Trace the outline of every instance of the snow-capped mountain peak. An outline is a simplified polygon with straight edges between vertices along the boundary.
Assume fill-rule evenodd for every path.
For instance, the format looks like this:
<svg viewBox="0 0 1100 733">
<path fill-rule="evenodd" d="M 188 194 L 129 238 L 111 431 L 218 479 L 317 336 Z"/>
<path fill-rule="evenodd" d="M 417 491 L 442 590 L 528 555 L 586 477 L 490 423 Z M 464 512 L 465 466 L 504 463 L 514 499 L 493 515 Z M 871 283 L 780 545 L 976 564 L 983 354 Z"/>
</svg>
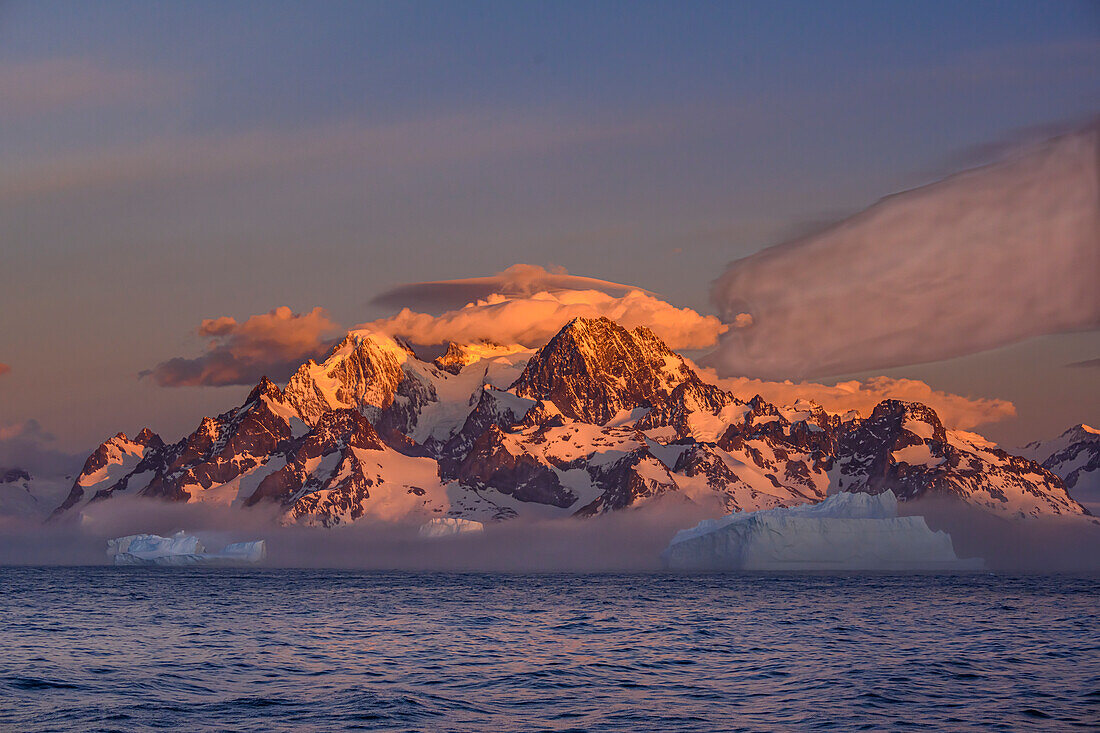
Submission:
<svg viewBox="0 0 1100 733">
<path fill-rule="evenodd" d="M 285 521 L 332 526 L 369 516 L 390 521 L 421 521 L 442 516 L 490 522 L 516 516 L 587 516 L 665 500 L 694 502 L 719 514 L 816 502 L 840 490 L 875 494 L 890 488 L 904 501 L 941 494 L 1009 516 L 1083 513 L 1056 474 L 1027 459 L 1009 454 L 976 435 L 946 430 L 934 410 L 918 403 L 883 400 L 868 418 L 832 415 L 808 400 L 777 407 L 758 395 L 746 403 L 700 378 L 689 363 L 644 327 L 628 330 L 606 318 L 572 320 L 538 351 L 493 343 L 454 344 L 435 362 L 422 361 L 408 345 L 371 331 L 351 331 L 321 363 L 303 363 L 284 389 L 264 377 L 239 407 L 202 421 L 193 433 L 170 445 L 146 430 L 132 440 L 119 433 L 92 454 L 57 514 L 121 494 L 175 501 L 278 506 Z M 1091 447 L 1097 432 L 1081 426 L 1058 440 Z"/>
<path fill-rule="evenodd" d="M 600 317 L 596 319 L 578 318 L 571 321 L 530 359 L 523 373 L 511 387 L 519 396 L 552 401 L 565 416 L 599 425 L 605 424 L 622 411 L 664 404 L 676 386 L 699 378 L 682 357 L 674 353 L 649 329 L 641 326 L 629 331 L 609 319 Z"/>
<path fill-rule="evenodd" d="M 1044 468 L 1061 477 L 1066 487 L 1077 500 L 1094 510 L 1100 509 L 1100 431 L 1086 424 L 1079 424 L 1070 428 L 1057 437 L 1046 441 L 1036 441 L 1028 444 L 1019 450 L 1020 455 L 1027 457 L 1041 464 Z"/>
</svg>

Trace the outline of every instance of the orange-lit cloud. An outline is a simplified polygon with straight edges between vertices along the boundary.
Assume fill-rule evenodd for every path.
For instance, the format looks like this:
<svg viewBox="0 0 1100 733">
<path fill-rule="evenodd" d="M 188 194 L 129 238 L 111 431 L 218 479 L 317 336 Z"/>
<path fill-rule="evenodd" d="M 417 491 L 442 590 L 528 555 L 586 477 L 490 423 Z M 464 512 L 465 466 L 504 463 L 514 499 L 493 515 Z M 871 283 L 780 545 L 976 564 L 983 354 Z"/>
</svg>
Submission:
<svg viewBox="0 0 1100 733">
<path fill-rule="evenodd" d="M 853 409 L 866 418 L 881 400 L 890 399 L 921 402 L 934 409 L 947 428 L 964 430 L 1014 417 L 1017 410 L 1012 402 L 1000 399 L 966 397 L 934 389 L 924 381 L 880 376 L 861 381 L 853 380 L 839 383 L 833 386 L 811 382 L 773 381 L 745 378 L 719 378 L 714 370 L 709 368 L 698 368 L 701 377 L 731 392 L 740 399 L 747 400 L 758 394 L 770 402 L 781 405 L 789 405 L 800 399 L 810 399 L 828 411 L 839 415 Z"/>
<path fill-rule="evenodd" d="M 406 308 L 394 316 L 377 320 L 357 327 L 376 330 L 420 344 L 435 344 L 448 341 L 471 342 L 486 340 L 502 343 L 516 343 L 531 347 L 542 346 L 571 320 L 578 317 L 592 318 L 605 316 L 628 328 L 644 325 L 649 327 L 673 349 L 695 349 L 713 346 L 726 327 L 715 316 L 704 316 L 688 308 L 678 308 L 641 290 L 629 290 L 620 297 L 592 289 L 576 290 L 562 289 L 554 292 L 541 291 L 515 295 L 495 294 L 438 315 L 416 312 Z"/>
<path fill-rule="evenodd" d="M 230 316 L 204 320 L 198 330 L 199 335 L 211 338 L 206 353 L 196 358 L 173 358 L 140 375 L 151 376 L 160 386 L 217 386 L 254 383 L 265 375 L 276 380 L 284 380 L 306 359 L 319 357 L 330 344 L 327 339 L 336 327 L 322 308 L 318 307 L 305 314 L 294 313 L 284 305 L 265 314 L 255 315 L 240 323 Z"/>
<path fill-rule="evenodd" d="M 884 199 L 873 207 L 822 232 L 739 259 L 715 283 L 711 294 L 727 321 L 739 320 L 742 327 L 730 329 L 715 353 L 703 361 L 725 375 L 771 379 L 800 378 L 856 372 L 944 359 L 989 349 L 1039 335 L 1100 327 L 1100 290 L 1095 286 L 1100 260 L 1100 123 L 1086 129 L 1017 151 L 1000 162 Z"/>
<path fill-rule="evenodd" d="M 11 367 L 4 363 L 0 363 L 0 376 L 8 373 L 11 371 Z"/>
</svg>

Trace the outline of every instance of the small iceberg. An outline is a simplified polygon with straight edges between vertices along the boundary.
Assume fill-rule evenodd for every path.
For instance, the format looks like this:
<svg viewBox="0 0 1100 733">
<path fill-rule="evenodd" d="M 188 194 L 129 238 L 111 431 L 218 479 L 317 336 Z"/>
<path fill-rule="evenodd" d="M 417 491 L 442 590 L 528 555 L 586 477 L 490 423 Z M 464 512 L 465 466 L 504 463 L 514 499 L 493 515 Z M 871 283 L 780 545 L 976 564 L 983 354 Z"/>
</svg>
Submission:
<svg viewBox="0 0 1100 733">
<path fill-rule="evenodd" d="M 946 532 L 930 530 L 922 516 L 898 517 L 897 500 L 891 490 L 877 495 L 862 493 L 838 493 L 817 504 L 731 514 L 715 520 L 705 520 L 693 528 L 678 532 L 661 556 L 667 568 L 682 570 L 855 570 L 880 571 L 903 570 L 981 570 L 984 564 L 980 558 L 960 560 L 955 554 L 950 536 Z"/>
<path fill-rule="evenodd" d="M 484 531 L 484 526 L 481 522 L 454 517 L 441 517 L 432 519 L 419 528 L 419 536 L 427 538 L 438 538 L 469 533 L 476 533 Z"/>
<path fill-rule="evenodd" d="M 170 537 L 148 534 L 133 535 L 107 540 L 107 554 L 115 566 L 168 566 L 225 565 L 258 563 L 266 557 L 266 545 L 264 540 L 228 544 L 221 552 L 208 553 L 198 538 L 180 531 Z"/>
</svg>

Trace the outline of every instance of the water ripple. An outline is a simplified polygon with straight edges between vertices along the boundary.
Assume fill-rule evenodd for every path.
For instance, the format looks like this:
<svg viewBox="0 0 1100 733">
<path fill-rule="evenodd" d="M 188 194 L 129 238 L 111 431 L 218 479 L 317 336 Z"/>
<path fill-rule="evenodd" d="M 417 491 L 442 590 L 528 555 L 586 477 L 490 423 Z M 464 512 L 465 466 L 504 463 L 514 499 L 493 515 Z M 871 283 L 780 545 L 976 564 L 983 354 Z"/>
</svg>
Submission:
<svg viewBox="0 0 1100 733">
<path fill-rule="evenodd" d="M 1100 632 L 1096 612 L 1100 583 L 1096 578 L 975 576 L 534 575 L 424 574 L 222 569 L 0 568 L 0 618 L 5 619 L 0 641 L 0 729 L 27 731 L 187 729 L 237 731 L 358 729 L 363 730 L 499 731 L 994 730 L 1094 728 L 1100 718 Z"/>
</svg>

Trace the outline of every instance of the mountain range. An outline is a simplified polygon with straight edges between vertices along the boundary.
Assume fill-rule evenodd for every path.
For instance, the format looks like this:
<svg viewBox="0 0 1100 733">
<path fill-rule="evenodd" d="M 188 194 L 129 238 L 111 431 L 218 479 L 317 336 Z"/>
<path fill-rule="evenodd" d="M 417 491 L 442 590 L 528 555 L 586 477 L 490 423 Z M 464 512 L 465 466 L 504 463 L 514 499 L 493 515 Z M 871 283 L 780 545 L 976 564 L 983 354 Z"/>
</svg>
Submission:
<svg viewBox="0 0 1100 733">
<path fill-rule="evenodd" d="M 878 493 L 891 488 L 902 502 L 928 496 L 948 496 L 1005 517 L 1087 514 L 1071 493 L 1095 490 L 1100 462 L 1100 435 L 1081 425 L 1049 444 L 1030 444 L 1023 455 L 1012 455 L 974 433 L 946 429 L 933 409 L 919 403 L 884 400 L 868 416 L 831 414 L 808 400 L 780 407 L 758 396 L 746 402 L 702 379 L 691 362 L 673 351 L 645 326 L 629 330 L 605 318 L 577 318 L 537 350 L 493 343 L 453 344 L 437 359 L 419 358 L 411 346 L 377 332 L 351 331 L 322 362 L 306 361 L 283 387 L 262 378 L 240 406 L 203 420 L 191 434 L 171 444 L 146 428 L 131 438 L 121 432 L 105 441 L 89 457 L 51 518 L 74 515 L 90 504 L 128 495 L 174 502 L 207 502 L 230 507 L 277 506 L 283 522 L 331 527 L 368 517 L 388 521 L 421 521 L 444 516 L 493 521 L 518 517 L 589 516 L 662 501 L 694 502 L 716 515 L 816 502 L 837 491 Z"/>
</svg>

